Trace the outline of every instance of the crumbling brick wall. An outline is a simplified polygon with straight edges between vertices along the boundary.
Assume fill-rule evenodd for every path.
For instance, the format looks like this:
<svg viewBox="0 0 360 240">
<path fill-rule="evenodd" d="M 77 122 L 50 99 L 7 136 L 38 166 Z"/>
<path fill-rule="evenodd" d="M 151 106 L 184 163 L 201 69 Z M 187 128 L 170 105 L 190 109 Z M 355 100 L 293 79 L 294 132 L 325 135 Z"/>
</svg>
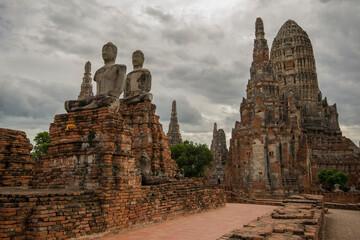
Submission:
<svg viewBox="0 0 360 240">
<path fill-rule="evenodd" d="M 199 180 L 181 180 L 154 186 L 145 186 L 140 188 L 121 191 L 113 191 L 109 192 L 83 190 L 43 189 L 39 190 L 31 189 L 16 189 L 0 190 L 0 238 L 27 239 L 62 239 L 75 238 L 86 235 L 95 234 L 104 234 L 114 231 L 121 231 L 151 223 L 159 222 L 176 217 L 220 207 L 226 205 L 222 189 L 211 187 Z"/>
<path fill-rule="evenodd" d="M 31 156 L 30 152 L 32 148 L 29 140 L 24 132 L 15 130 L 0 128 L 0 186 L 28 186 L 28 185 L 34 174 L 34 168 L 35 160 Z"/>
</svg>

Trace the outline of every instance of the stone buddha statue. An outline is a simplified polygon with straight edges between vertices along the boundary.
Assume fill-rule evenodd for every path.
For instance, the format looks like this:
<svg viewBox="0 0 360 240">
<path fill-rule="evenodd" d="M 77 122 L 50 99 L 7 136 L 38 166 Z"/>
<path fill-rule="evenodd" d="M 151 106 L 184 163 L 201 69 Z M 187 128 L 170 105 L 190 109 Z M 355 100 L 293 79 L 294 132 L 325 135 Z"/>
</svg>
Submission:
<svg viewBox="0 0 360 240">
<path fill-rule="evenodd" d="M 124 98 L 121 99 L 121 103 L 128 104 L 133 104 L 141 102 L 151 102 L 153 97 L 151 93 L 149 93 L 151 89 L 151 75 L 148 69 L 143 68 L 144 59 L 144 55 L 141 50 L 136 50 L 132 55 L 132 61 L 134 70 L 127 74 L 124 94 Z"/>
<path fill-rule="evenodd" d="M 112 109 L 116 109 L 120 104 L 119 97 L 123 91 L 125 86 L 126 67 L 125 65 L 115 64 L 115 60 L 117 55 L 117 47 L 113 43 L 109 42 L 103 46 L 102 51 L 102 55 L 104 62 L 104 66 L 97 70 L 94 76 L 94 80 L 97 84 L 96 95 L 87 97 L 83 100 L 70 100 L 65 102 L 65 111 L 70 112 L 83 110 L 90 109 L 94 109 L 104 107 L 108 107 Z"/>
</svg>

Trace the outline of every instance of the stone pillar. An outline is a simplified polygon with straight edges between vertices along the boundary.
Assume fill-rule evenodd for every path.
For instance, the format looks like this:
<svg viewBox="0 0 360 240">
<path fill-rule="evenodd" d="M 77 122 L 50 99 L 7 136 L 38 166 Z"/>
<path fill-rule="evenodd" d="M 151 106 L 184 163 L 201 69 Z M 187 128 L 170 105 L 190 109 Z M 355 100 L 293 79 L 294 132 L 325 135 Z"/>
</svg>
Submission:
<svg viewBox="0 0 360 240">
<path fill-rule="evenodd" d="M 86 97 L 93 96 L 92 87 L 91 69 L 91 63 L 89 60 L 85 65 L 85 70 L 82 84 L 81 85 L 81 90 L 78 97 L 78 100 L 84 100 Z"/>
<path fill-rule="evenodd" d="M 183 144 L 183 142 L 179 128 L 177 113 L 176 107 L 176 103 L 175 99 L 172 103 L 171 120 L 170 118 L 169 129 L 167 135 L 169 138 L 169 145 L 172 146 L 178 144 Z"/>
</svg>

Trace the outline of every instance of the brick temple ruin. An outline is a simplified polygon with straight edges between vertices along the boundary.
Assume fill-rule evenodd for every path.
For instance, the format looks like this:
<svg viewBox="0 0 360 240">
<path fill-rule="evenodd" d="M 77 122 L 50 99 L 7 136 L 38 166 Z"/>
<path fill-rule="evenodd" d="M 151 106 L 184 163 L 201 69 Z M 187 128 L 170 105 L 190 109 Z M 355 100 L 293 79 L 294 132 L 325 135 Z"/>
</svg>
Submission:
<svg viewBox="0 0 360 240">
<path fill-rule="evenodd" d="M 207 177 L 210 183 L 215 184 L 220 184 L 224 183 L 225 179 L 225 172 L 226 162 L 228 151 L 227 147 L 226 146 L 226 137 L 225 133 L 223 129 L 217 129 L 217 124 L 215 123 L 214 122 L 213 137 L 211 144 L 210 149 L 213 155 L 214 160 L 213 161 L 212 166 L 208 174 L 207 172 Z"/>
<path fill-rule="evenodd" d="M 173 102 L 168 137 L 164 132 L 152 100 L 150 70 L 143 68 L 144 54 L 138 49 L 132 55 L 133 70 L 126 75 L 126 65 L 115 64 L 117 49 L 112 43 L 105 44 L 102 50 L 104 66 L 95 71 L 96 95 L 92 94 L 91 64 L 87 61 L 80 93 L 77 100 L 65 101 L 65 108 L 68 113 L 56 115 L 50 126 L 51 143 L 48 152 L 35 161 L 30 155 L 32 147 L 24 132 L 0 128 L 0 239 L 50 239 L 91 238 L 127 230 L 185 215 L 225 206 L 225 187 L 228 202 L 240 200 L 248 203 L 277 204 L 283 207 L 248 224 L 241 230 L 237 229 L 219 239 L 260 239 L 265 237 L 281 239 L 318 238 L 322 233 L 324 205 L 322 196 L 295 196 L 285 199 L 285 195 L 306 192 L 318 192 L 317 174 L 321 169 L 333 167 L 350 175 L 349 185 L 359 186 L 360 171 L 359 148 L 341 133 L 336 105 L 329 106 L 319 89 L 312 46 L 307 33 L 293 21 L 289 20 L 282 26 L 273 42 L 270 55 L 265 35 L 263 22 L 259 17 L 255 24 L 255 35 L 253 57 L 247 89 L 247 96 L 242 101 L 240 108 L 241 121 L 235 123 L 228 151 L 224 131 L 214 126 L 211 150 L 214 156 L 213 167 L 207 172 L 208 182 L 197 178 L 185 179 L 171 155 L 169 145 L 182 143 L 177 116 L 176 101 Z M 336 205 L 338 201 L 345 202 L 342 206 L 359 208 L 359 194 L 337 193 L 331 196 L 324 194 L 324 198 Z M 348 204 L 350 198 L 352 206 Z"/>
<path fill-rule="evenodd" d="M 94 97 L 82 84 L 81 95 L 84 99 L 65 101 L 65 108 L 69 113 L 56 115 L 50 126 L 50 136 L 52 140 L 48 152 L 35 161 L 30 154 L 32 147 L 24 132 L 0 128 L 0 239 L 60 239 L 77 238 L 90 235 L 102 235 L 131 229 L 185 215 L 225 206 L 225 195 L 223 189 L 212 186 L 200 179 L 186 179 L 181 175 L 176 163 L 171 157 L 168 140 L 155 113 L 156 107 L 152 102 L 150 70 L 142 68 L 144 57 L 142 51 L 135 51 L 133 55 L 134 70 L 126 75 L 126 66 L 115 64 L 116 46 L 108 42 L 103 48 L 104 66 L 95 73 L 94 79 L 97 83 L 97 93 Z M 90 73 L 86 67 L 84 80 L 88 80 Z M 124 99 L 118 99 L 124 88 Z"/>
<path fill-rule="evenodd" d="M 243 194 L 260 197 L 265 196 L 280 197 L 287 194 L 318 190 L 317 174 L 321 169 L 333 167 L 348 174 L 350 179 L 348 185 L 360 186 L 360 170 L 359 149 L 350 139 L 343 137 L 339 125 L 336 104 L 330 106 L 319 90 L 314 57 L 311 42 L 307 34 L 296 22 L 289 20 L 282 26 L 273 41 L 270 57 L 262 19 L 257 17 L 255 25 L 255 36 L 253 54 L 253 60 L 250 70 L 250 79 L 247 84 L 246 97 L 242 101 L 240 108 L 241 121 L 236 123 L 233 129 L 226 166 L 226 185 L 234 198 Z"/>
<path fill-rule="evenodd" d="M 179 144 L 183 144 L 182 136 L 181 136 L 179 123 L 178 122 L 177 110 L 176 105 L 176 100 L 173 100 L 172 105 L 171 115 L 168 132 L 167 135 L 169 139 L 168 141 L 170 146 L 171 146 Z"/>
</svg>

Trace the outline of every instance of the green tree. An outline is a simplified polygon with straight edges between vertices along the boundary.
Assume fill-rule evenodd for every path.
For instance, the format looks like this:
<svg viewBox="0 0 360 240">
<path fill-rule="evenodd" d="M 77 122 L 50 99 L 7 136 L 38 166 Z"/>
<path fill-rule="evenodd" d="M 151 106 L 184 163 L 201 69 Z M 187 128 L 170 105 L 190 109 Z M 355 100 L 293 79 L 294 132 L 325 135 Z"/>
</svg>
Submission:
<svg viewBox="0 0 360 240">
<path fill-rule="evenodd" d="M 34 159 L 38 159 L 41 155 L 41 154 L 49 152 L 48 151 L 48 147 L 51 141 L 51 139 L 48 132 L 44 131 L 44 132 L 38 132 L 34 139 L 35 144 L 34 148 L 32 152 L 32 156 Z"/>
<path fill-rule="evenodd" d="M 332 187 L 336 184 L 338 184 L 343 188 L 345 187 L 348 180 L 348 176 L 346 173 L 339 171 L 338 171 L 334 168 L 330 168 L 332 169 L 322 169 L 318 175 L 318 179 L 320 183 L 325 184 L 330 187 Z"/>
<path fill-rule="evenodd" d="M 180 144 L 169 147 L 171 148 L 171 156 L 177 163 L 180 168 L 184 169 L 185 177 L 199 177 L 204 176 L 206 167 L 210 167 L 213 160 L 213 156 L 211 152 L 208 148 L 206 144 L 198 144 L 191 141 L 185 140 L 184 144 Z"/>
</svg>

